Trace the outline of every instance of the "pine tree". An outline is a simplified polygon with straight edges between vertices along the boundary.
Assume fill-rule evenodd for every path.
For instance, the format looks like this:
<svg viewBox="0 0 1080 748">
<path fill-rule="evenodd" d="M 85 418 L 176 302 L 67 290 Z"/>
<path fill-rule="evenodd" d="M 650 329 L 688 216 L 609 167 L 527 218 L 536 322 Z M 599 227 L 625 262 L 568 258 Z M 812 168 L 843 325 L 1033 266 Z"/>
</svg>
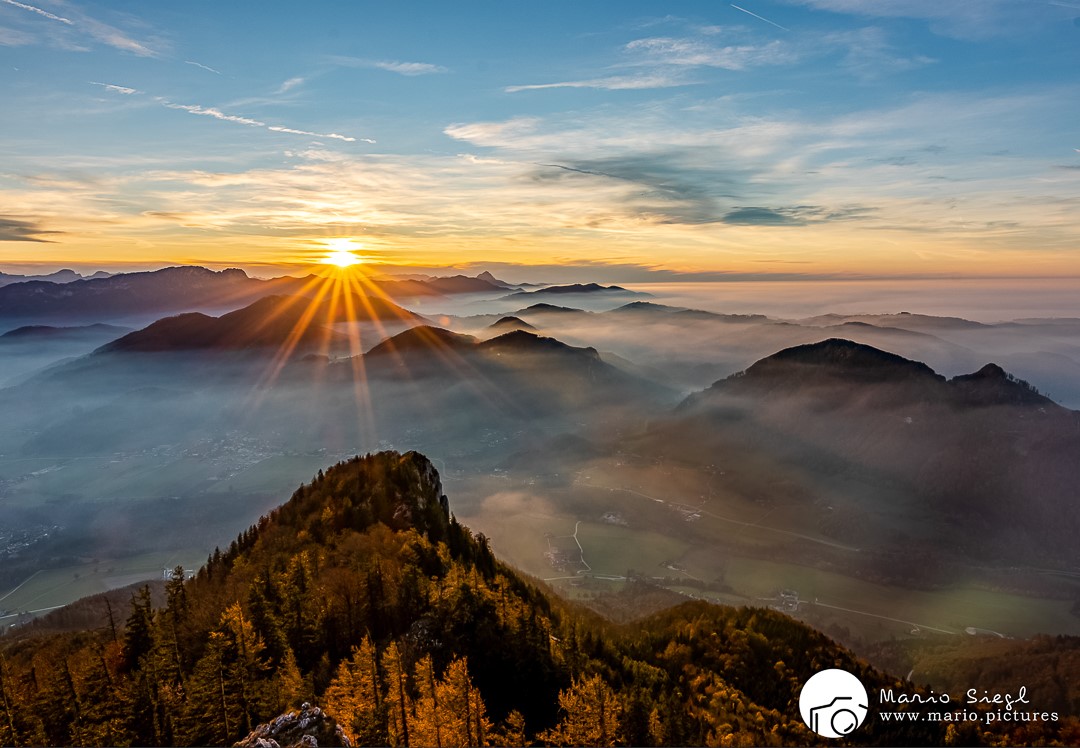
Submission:
<svg viewBox="0 0 1080 748">
<path fill-rule="evenodd" d="M 341 663 L 324 697 L 325 708 L 343 727 L 354 745 L 383 745 L 389 743 L 386 708 L 379 677 L 375 647 L 366 635 L 358 647 L 354 648 L 351 658 Z"/>
<path fill-rule="evenodd" d="M 381 659 L 382 671 L 385 683 L 388 737 L 390 746 L 410 746 L 410 713 L 413 707 L 406 686 L 407 673 L 402 652 L 395 640 L 384 651 Z"/>
<path fill-rule="evenodd" d="M 574 681 L 570 688 L 560 691 L 558 698 L 560 708 L 564 715 L 562 721 L 554 728 L 542 734 L 541 739 L 560 745 L 585 746 L 614 746 L 619 723 L 620 708 L 614 692 L 597 674 Z"/>
<path fill-rule="evenodd" d="M 444 745 L 456 748 L 460 746 L 489 746 L 492 729 L 480 691 L 473 685 L 465 657 L 451 661 L 438 688 L 439 705 L 443 713 Z"/>
<path fill-rule="evenodd" d="M 448 707 L 440 702 L 443 690 L 437 681 L 431 656 L 427 654 L 417 662 L 414 673 L 414 683 L 418 694 L 413 704 L 414 718 L 410 731 L 411 744 L 433 748 L 441 748 L 449 743 L 444 743 L 444 710 L 449 713 Z"/>
</svg>

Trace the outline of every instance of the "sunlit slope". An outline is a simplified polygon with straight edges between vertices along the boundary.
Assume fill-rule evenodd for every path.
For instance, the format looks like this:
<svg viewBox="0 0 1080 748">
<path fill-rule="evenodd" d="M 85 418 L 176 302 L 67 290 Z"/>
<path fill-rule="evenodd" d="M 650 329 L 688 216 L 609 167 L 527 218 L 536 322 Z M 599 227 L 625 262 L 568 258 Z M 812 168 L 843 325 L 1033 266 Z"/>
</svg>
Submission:
<svg viewBox="0 0 1080 748">
<path fill-rule="evenodd" d="M 4 698 L 0 703 L 0 742 L 43 744 L 228 744 L 303 700 L 322 704 L 360 744 L 425 744 L 433 722 L 451 731 L 454 697 L 444 689 L 441 705 L 423 701 L 429 685 L 445 680 L 476 690 L 470 708 L 478 727 L 462 744 L 545 742 L 581 745 L 591 729 L 621 743 L 699 745 L 725 740 L 757 744 L 802 744 L 813 740 L 798 716 L 798 689 L 813 672 L 836 665 L 858 673 L 868 687 L 899 686 L 817 632 L 776 612 L 687 604 L 623 629 L 556 599 L 492 556 L 485 537 L 475 537 L 454 519 L 434 465 L 420 454 L 387 452 L 343 462 L 317 477 L 214 556 L 190 583 L 169 583 L 166 608 L 154 610 L 148 597 L 135 596 L 114 634 L 106 619 L 96 631 L 34 638 L 32 626 L 4 647 Z M 860 736 L 876 744 L 939 744 L 942 726 L 930 723 L 899 726 L 870 719 Z M 374 672 L 370 688 L 359 683 Z M 78 702 L 64 697 L 74 687 Z"/>
</svg>

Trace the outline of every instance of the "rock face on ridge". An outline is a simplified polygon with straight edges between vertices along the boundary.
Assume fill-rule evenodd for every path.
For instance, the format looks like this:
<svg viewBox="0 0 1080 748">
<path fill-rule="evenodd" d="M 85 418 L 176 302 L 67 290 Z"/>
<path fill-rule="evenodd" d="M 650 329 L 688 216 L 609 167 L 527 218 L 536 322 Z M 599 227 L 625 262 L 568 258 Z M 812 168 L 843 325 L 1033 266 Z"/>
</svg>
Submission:
<svg viewBox="0 0 1080 748">
<path fill-rule="evenodd" d="M 269 723 L 261 724 L 244 739 L 233 744 L 237 748 L 319 748 L 336 747 L 351 748 L 351 744 L 340 725 L 318 707 L 305 702 L 299 713 L 290 711 L 277 717 Z"/>
</svg>

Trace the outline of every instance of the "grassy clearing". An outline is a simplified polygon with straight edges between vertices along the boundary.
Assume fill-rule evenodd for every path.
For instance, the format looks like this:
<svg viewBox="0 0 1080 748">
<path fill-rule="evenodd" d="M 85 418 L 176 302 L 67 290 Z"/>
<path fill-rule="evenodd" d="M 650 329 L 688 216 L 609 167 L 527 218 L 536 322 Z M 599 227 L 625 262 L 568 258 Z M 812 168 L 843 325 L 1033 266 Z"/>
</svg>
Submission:
<svg viewBox="0 0 1080 748">
<path fill-rule="evenodd" d="M 13 591 L 5 590 L 0 593 L 0 608 L 8 615 L 16 612 L 37 611 L 67 604 L 81 598 L 140 581 L 161 578 L 163 569 L 181 565 L 189 569 L 200 567 L 206 560 L 206 549 L 189 548 L 176 551 L 149 553 L 122 559 L 102 559 L 80 565 L 42 571 L 34 575 Z"/>
</svg>

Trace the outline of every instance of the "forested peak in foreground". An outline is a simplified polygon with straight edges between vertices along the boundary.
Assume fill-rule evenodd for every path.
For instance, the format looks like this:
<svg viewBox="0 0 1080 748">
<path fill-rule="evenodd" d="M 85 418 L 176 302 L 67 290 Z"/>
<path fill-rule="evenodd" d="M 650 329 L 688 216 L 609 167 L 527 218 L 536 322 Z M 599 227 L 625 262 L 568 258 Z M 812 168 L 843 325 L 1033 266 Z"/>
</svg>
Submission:
<svg viewBox="0 0 1080 748">
<path fill-rule="evenodd" d="M 31 625 L 0 640 L 0 744 L 109 745 L 230 744 L 305 702 L 318 705 L 341 725 L 353 744 L 427 745 L 550 744 L 589 745 L 777 745 L 821 742 L 803 726 L 798 713 L 798 690 L 814 672 L 834 666 L 856 673 L 868 687 L 901 687 L 900 682 L 878 673 L 821 634 L 775 611 L 725 608 L 694 601 L 622 627 L 560 601 L 495 559 L 484 536 L 474 536 L 452 517 L 436 470 L 422 454 L 386 452 L 341 462 L 296 491 L 291 499 L 220 551 L 188 582 L 179 573 L 167 584 L 164 607 L 155 606 L 148 591 L 133 596 L 128 611 L 113 611 L 98 629 L 39 635 Z M 858 735 L 862 743 L 917 745 L 942 743 L 943 725 L 923 722 L 885 724 L 871 716 Z"/>
</svg>

